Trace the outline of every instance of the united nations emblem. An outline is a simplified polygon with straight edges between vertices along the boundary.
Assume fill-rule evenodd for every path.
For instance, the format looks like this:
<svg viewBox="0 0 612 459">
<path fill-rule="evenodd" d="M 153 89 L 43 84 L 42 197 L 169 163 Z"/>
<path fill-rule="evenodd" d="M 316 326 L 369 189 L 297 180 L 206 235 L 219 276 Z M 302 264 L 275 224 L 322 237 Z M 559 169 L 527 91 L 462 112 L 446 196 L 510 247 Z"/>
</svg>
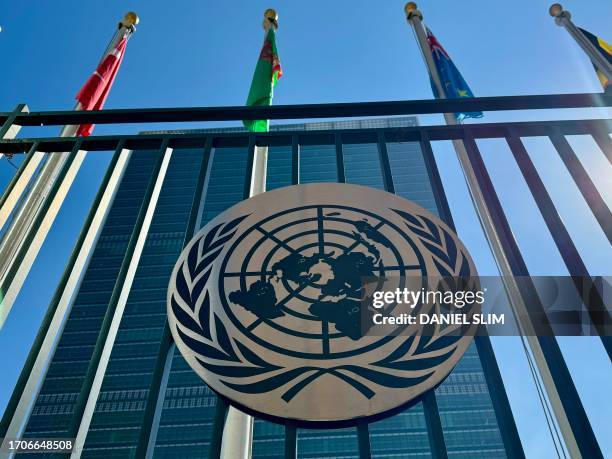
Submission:
<svg viewBox="0 0 612 459">
<path fill-rule="evenodd" d="M 395 195 L 362 186 L 321 183 L 288 187 L 258 195 L 232 207 L 208 223 L 188 244 L 174 268 L 168 292 L 168 312 L 170 328 L 177 346 L 189 365 L 212 389 L 242 409 L 278 422 L 289 420 L 300 425 L 347 425 L 364 418 L 381 417 L 418 400 L 420 396 L 440 383 L 448 375 L 470 343 L 470 333 L 450 334 L 435 326 L 425 335 L 416 327 L 405 327 L 383 336 L 371 334 L 363 327 L 365 290 L 364 279 L 398 278 L 397 288 L 403 288 L 406 279 L 423 279 L 429 276 L 474 276 L 476 272 L 468 253 L 453 231 L 430 212 Z"/>
</svg>

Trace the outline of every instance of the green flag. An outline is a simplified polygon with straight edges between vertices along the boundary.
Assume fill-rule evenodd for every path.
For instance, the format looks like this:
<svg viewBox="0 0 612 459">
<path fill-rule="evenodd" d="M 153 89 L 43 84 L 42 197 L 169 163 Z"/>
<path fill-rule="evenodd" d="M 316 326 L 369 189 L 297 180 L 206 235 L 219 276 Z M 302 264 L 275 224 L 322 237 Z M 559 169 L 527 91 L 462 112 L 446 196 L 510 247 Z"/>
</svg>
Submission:
<svg viewBox="0 0 612 459">
<path fill-rule="evenodd" d="M 248 106 L 270 106 L 272 103 L 273 91 L 277 81 L 282 75 L 282 70 L 276 47 L 275 32 L 274 27 L 270 27 L 267 33 L 254 73 L 246 104 Z M 269 120 L 243 120 L 244 127 L 253 132 L 267 132 L 269 129 Z"/>
</svg>

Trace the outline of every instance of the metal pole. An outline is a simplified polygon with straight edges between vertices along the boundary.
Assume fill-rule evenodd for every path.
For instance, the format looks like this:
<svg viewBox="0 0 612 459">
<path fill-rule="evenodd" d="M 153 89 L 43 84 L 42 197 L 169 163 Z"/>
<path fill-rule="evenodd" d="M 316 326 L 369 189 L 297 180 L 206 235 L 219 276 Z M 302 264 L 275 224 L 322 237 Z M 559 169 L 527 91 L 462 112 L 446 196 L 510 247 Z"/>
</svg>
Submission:
<svg viewBox="0 0 612 459">
<path fill-rule="evenodd" d="M 252 417 L 240 411 L 231 405 L 228 411 L 223 433 L 220 458 L 225 459 L 250 459 L 252 452 L 253 430 L 254 421 Z M 249 167 L 247 167 L 247 178 L 250 182 L 245 189 L 245 199 L 264 192 L 266 188 L 266 174 L 268 151 L 268 147 L 257 147 L 254 143 L 254 137 L 251 136 L 249 144 Z M 270 27 L 278 27 L 278 16 L 275 10 L 269 9 L 264 12 L 263 26 L 265 37 Z"/>
<path fill-rule="evenodd" d="M 14 217 L 0 242 L 0 281 L 1 285 L 10 287 L 11 294 L 6 290 L 0 292 L 0 328 L 1 328 L 38 253 L 70 188 L 72 181 L 85 157 L 83 150 L 79 163 L 75 164 L 74 175 L 68 178 L 68 181 L 59 184 L 60 193 L 56 197 L 52 207 L 47 206 L 51 191 L 69 157 L 67 152 L 51 153 L 40 169 L 38 177 L 18 208 L 14 210 Z M 120 23 L 118 28 L 100 61 L 101 62 L 112 48 L 126 35 L 133 33 L 138 19 L 134 13 L 128 13 Z M 66 125 L 61 130 L 60 137 L 75 137 L 78 125 Z M 23 244 L 28 244 L 28 239 L 34 242 L 27 249 L 29 255 L 26 261 L 19 257 Z M 50 208 L 50 212 L 43 216 L 46 223 L 45 227 L 41 229 L 34 224 L 45 210 Z M 38 164 L 42 158 L 42 154 L 34 151 L 35 161 L 30 161 L 27 165 L 29 171 Z M 0 217 L 5 221 L 3 214 L 12 211 L 4 206 L 0 210 Z M 17 190 L 21 192 L 26 189 L 25 184 L 30 180 L 27 176 L 27 181 Z M 73 110 L 78 111 L 82 109 L 81 104 L 77 103 Z M 13 196 L 11 203 L 15 204 L 20 196 Z M 19 266 L 17 278 L 14 275 L 16 266 Z"/>
<path fill-rule="evenodd" d="M 14 122 L 18 114 L 24 113 L 28 113 L 29 109 L 26 104 L 18 104 L 16 108 L 6 120 L 4 124 L 0 128 L 0 139 L 11 139 L 15 138 L 21 128 L 21 126 L 14 124 Z M 0 152 L 0 160 L 5 155 L 1 153 Z M 6 155 L 10 159 L 11 155 Z"/>
<path fill-rule="evenodd" d="M 0 437 L 20 438 L 22 434 L 40 389 L 64 325 L 72 306 L 75 294 L 79 287 L 104 223 L 106 219 L 132 151 L 123 148 L 123 142 L 120 142 L 110 164 L 62 278 L 49 307 L 12 395 L 9 401 L 0 425 Z"/>
<path fill-rule="evenodd" d="M 10 217 L 13 210 L 19 202 L 20 198 L 37 169 L 39 165 L 46 155 L 42 152 L 38 151 L 39 142 L 35 141 L 23 160 L 19 168 L 13 177 L 0 198 L 0 229 L 2 229 Z"/>
<path fill-rule="evenodd" d="M 234 407 L 230 405 L 227 415 L 223 431 L 220 454 L 220 459 L 250 459 L 252 452 L 253 426 L 254 422 L 253 417 L 246 414 Z M 251 135 L 249 139 L 248 154 L 246 177 L 244 192 L 244 200 L 265 191 L 266 174 L 265 176 L 267 156 L 267 147 L 257 147 L 255 144 L 255 136 Z"/>
<path fill-rule="evenodd" d="M 587 286 L 592 277 L 588 270 L 551 198 L 518 134 L 510 128 L 506 137 L 507 142 L 526 183 L 546 224 L 572 279 L 577 292 L 583 300 L 592 324 L 598 335 L 610 359 L 612 360 L 612 338 L 606 334 L 611 327 L 612 320 L 606 308 L 600 292 L 595 288 L 588 294 Z"/>
<path fill-rule="evenodd" d="M 285 446 L 284 450 L 285 454 L 285 459 L 297 459 L 297 427 L 294 425 L 289 423 L 285 425 Z"/>
<path fill-rule="evenodd" d="M 78 458 L 82 452 L 93 416 L 111 354 L 140 260 L 142 255 L 153 217 L 169 165 L 173 150 L 169 146 L 166 138 L 160 147 L 159 156 L 149 182 L 127 247 L 123 259 L 105 314 L 88 367 L 87 372 L 74 407 L 67 437 L 75 437 L 74 449 L 71 458 Z"/>
<path fill-rule="evenodd" d="M 498 234 L 491 214 L 488 208 L 481 188 L 464 144 L 460 139 L 453 142 L 473 203 L 500 272 L 511 303 L 519 317 L 529 317 L 528 309 L 522 297 L 521 292 L 513 276 L 513 271 Z M 567 448 L 572 458 L 582 457 L 573 431 L 553 378 L 551 369 L 531 324 L 523 323 L 523 333 L 527 339 L 531 348 L 560 428 L 563 434 Z M 414 2 L 408 2 L 405 8 L 407 19 L 413 28 L 433 82 L 441 99 L 447 96 L 436 67 L 426 38 L 426 34 L 422 22 L 423 16 Z M 447 125 L 455 125 L 459 124 L 453 114 L 447 112 L 444 116 Z"/>
<path fill-rule="evenodd" d="M 444 434 L 435 393 L 434 391 L 429 391 L 423 398 L 423 408 L 430 446 L 431 455 L 433 459 L 448 459 L 448 455 L 444 437 Z"/>
<path fill-rule="evenodd" d="M 555 3 L 549 8 L 549 14 L 554 18 L 557 25 L 565 28 L 572 37 L 589 57 L 594 65 L 606 76 L 609 81 L 612 81 L 612 64 L 571 21 L 571 13 L 563 8 L 561 4 Z"/>
<path fill-rule="evenodd" d="M 166 319 L 163 332 L 145 407 L 138 445 L 135 452 L 136 457 L 144 457 L 148 459 L 153 457 L 166 391 L 176 347 L 173 341 L 168 322 Z M 213 137 L 207 137 L 202 153 L 202 160 L 190 211 L 189 218 L 183 241 L 183 249 L 187 245 L 199 228 L 201 215 L 199 211 L 205 195 L 204 191 L 212 162 L 210 161 L 213 141 Z M 221 433 L 219 433 L 219 449 L 220 445 Z M 220 432 L 223 426 L 221 424 Z"/>
<path fill-rule="evenodd" d="M 216 399 L 215 412 L 209 450 L 209 459 L 219 459 L 221 456 L 221 451 L 224 427 L 227 417 L 229 406 L 225 399 L 218 397 Z"/>
<path fill-rule="evenodd" d="M 509 402 L 503 383 L 491 343 L 490 337 L 486 334 L 474 338 L 495 413 L 506 452 L 510 458 L 524 459 L 525 456 Z M 443 187 L 427 131 L 423 131 L 420 142 L 427 170 L 434 193 L 437 208 L 443 221 L 448 224 L 453 231 L 457 231 Z"/>
<path fill-rule="evenodd" d="M 369 427 L 367 422 L 361 422 L 357 424 L 358 447 L 360 459 L 371 459 L 372 457 L 370 438 Z"/>
<path fill-rule="evenodd" d="M 608 240 L 612 245 L 612 213 L 595 185 L 562 132 L 556 131 L 549 136 L 552 144 L 562 160 L 575 183 Z"/>
<path fill-rule="evenodd" d="M 44 156 L 44 154 L 36 151 L 38 143 L 34 143 L 30 150 L 0 197 L 0 229 L 3 228 L 12 211 L 17 204 L 19 199 Z M 22 126 L 14 124 L 17 115 L 24 113 L 29 113 L 29 107 L 25 104 L 18 104 L 2 126 L 0 128 L 0 139 L 4 140 L 15 139 Z M 12 154 L 4 154 L 0 153 L 0 159 L 4 156 L 11 160 Z"/>
<path fill-rule="evenodd" d="M 612 165 L 612 141 L 609 136 L 608 132 L 603 132 L 598 129 L 591 131 L 591 136 L 610 164 Z"/>
<path fill-rule="evenodd" d="M 544 309 L 518 246 L 477 146 L 472 132 L 466 127 L 464 134 L 464 139 L 471 162 L 476 172 L 480 187 L 484 192 L 485 202 L 494 220 L 496 230 L 501 237 L 502 247 L 511 267 L 513 275 L 521 277 L 501 278 L 506 289 L 519 289 L 508 294 L 520 335 L 526 340 L 525 349 L 529 360 L 532 354 L 538 368 L 540 379 L 535 381 L 538 386 L 541 379 L 548 395 L 544 409 L 550 405 L 555 413 L 555 419 L 560 430 L 566 434 L 568 438 L 576 441 L 572 444 L 565 443 L 571 457 L 603 458 L 585 411 L 551 327 L 546 318 Z M 538 319 L 538 331 L 536 332 L 530 318 L 534 313 Z M 519 303 L 512 303 L 518 297 Z"/>
<path fill-rule="evenodd" d="M 16 262 L 9 266 L 9 269 L 0 275 L 0 290 L 3 296 L 1 300 L 0 313 L 0 327 L 4 324 L 25 280 L 27 273 L 34 262 L 36 256 L 42 245 L 44 238 L 49 231 L 53 221 L 59 211 L 60 206 L 66 195 L 85 157 L 85 152 L 80 149 L 80 139 L 74 143 L 73 151 L 67 154 L 45 198 L 40 204 L 31 224 L 31 230 L 24 233 L 19 245 L 14 253 L 7 254 L 5 245 L 0 248 L 0 259 L 11 256 Z M 11 230 L 19 231 L 20 226 L 11 226 Z"/>
</svg>

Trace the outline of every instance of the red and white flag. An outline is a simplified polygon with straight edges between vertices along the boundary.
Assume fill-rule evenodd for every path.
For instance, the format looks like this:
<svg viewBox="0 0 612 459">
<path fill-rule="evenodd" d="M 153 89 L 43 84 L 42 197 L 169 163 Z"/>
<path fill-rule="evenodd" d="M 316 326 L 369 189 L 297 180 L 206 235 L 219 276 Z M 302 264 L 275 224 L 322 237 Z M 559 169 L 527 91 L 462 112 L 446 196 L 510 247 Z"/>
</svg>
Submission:
<svg viewBox="0 0 612 459">
<path fill-rule="evenodd" d="M 90 77 L 78 93 L 76 98 L 81 104 L 81 110 L 98 110 L 103 108 L 106 99 L 112 86 L 123 58 L 127 42 L 127 36 L 124 36 L 117 44 L 115 48 L 108 53 L 101 62 L 96 70 Z M 85 124 L 79 126 L 76 136 L 88 136 L 93 132 L 94 124 Z"/>
</svg>

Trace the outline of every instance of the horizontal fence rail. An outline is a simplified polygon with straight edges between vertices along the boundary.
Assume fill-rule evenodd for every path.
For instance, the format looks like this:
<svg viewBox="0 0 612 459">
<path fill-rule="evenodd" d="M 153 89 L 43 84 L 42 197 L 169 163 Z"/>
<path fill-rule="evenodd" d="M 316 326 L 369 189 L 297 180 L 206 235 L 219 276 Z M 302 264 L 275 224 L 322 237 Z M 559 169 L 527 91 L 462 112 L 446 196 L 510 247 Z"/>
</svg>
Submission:
<svg viewBox="0 0 612 459">
<path fill-rule="evenodd" d="M 490 111 L 611 107 L 612 95 L 600 93 L 584 93 L 578 94 L 542 95 L 491 97 L 398 101 L 313 104 L 262 106 L 247 107 L 241 106 L 132 109 L 109 109 L 94 111 L 49 111 L 24 113 L 6 112 L 0 113 L 0 123 L 4 124 L 8 119 L 19 126 L 39 126 L 92 123 L 97 124 L 176 122 L 219 121 L 251 119 L 293 119 L 374 116 L 383 116 Z"/>
<path fill-rule="evenodd" d="M 340 134 L 344 143 L 353 143 L 374 142 L 378 132 L 382 130 L 387 141 L 420 141 L 425 138 L 432 141 L 464 139 L 465 126 L 469 126 L 474 138 L 505 138 L 510 127 L 519 137 L 542 136 L 549 136 L 552 130 L 565 135 L 597 135 L 602 145 L 606 143 L 606 137 L 612 130 L 612 121 L 596 119 L 585 120 L 497 123 L 489 123 L 449 126 L 421 126 L 415 127 L 301 131 L 280 131 L 252 134 L 245 132 L 211 134 L 215 138 L 215 147 L 246 146 L 250 136 L 257 135 L 257 146 L 276 146 L 291 145 L 292 136 L 298 135 L 301 144 L 335 144 L 335 135 Z M 170 139 L 170 148 L 192 148 L 201 146 L 204 139 L 210 137 L 211 133 L 188 132 L 190 133 L 159 133 L 151 134 L 95 136 L 79 139 L 85 151 L 113 151 L 119 141 L 123 141 L 127 149 L 157 149 L 164 139 Z M 38 152 L 70 151 L 77 139 L 64 137 L 43 137 L 0 140 L 0 153 L 23 153 L 29 151 L 36 143 Z M 610 147 L 604 147 L 604 154 Z"/>
</svg>

